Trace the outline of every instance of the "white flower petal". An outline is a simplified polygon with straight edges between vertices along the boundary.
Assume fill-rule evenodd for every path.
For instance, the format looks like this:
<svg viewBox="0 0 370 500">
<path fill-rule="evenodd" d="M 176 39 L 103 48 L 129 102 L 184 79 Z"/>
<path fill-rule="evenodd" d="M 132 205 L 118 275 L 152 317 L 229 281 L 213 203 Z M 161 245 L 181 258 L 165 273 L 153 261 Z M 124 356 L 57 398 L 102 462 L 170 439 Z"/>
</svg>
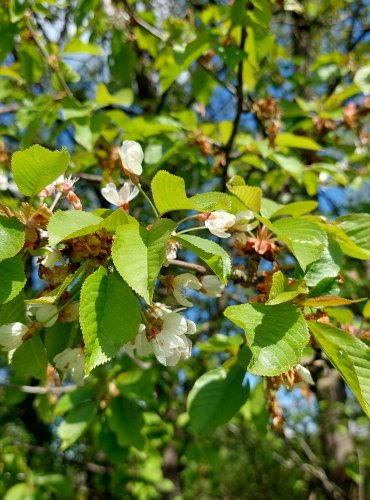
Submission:
<svg viewBox="0 0 370 500">
<path fill-rule="evenodd" d="M 22 341 L 22 337 L 27 333 L 28 329 L 26 325 L 19 322 L 15 322 L 13 323 L 5 324 L 0 327 L 0 344 L 5 351 L 12 351 L 21 345 Z"/>
<path fill-rule="evenodd" d="M 300 377 L 301 377 L 302 381 L 310 385 L 315 385 L 315 383 L 309 370 L 301 365 L 299 364 L 296 365 L 296 370 Z"/>
<path fill-rule="evenodd" d="M 57 307 L 53 305 L 43 304 L 41 305 L 33 305 L 34 314 L 37 321 L 44 323 L 44 327 L 49 327 L 53 325 L 57 321 L 59 312 Z M 36 310 L 35 307 L 36 306 Z"/>
<path fill-rule="evenodd" d="M 235 225 L 236 216 L 223 211 L 213 211 L 205 221 L 205 225 L 209 230 L 213 234 L 221 238 L 227 238 L 231 235 L 225 231 Z"/>
<path fill-rule="evenodd" d="M 114 205 L 119 206 L 120 202 L 119 194 L 118 194 L 116 186 L 112 183 L 108 183 L 105 187 L 101 189 L 102 196 L 110 203 Z"/>
<path fill-rule="evenodd" d="M 119 199 L 121 203 L 128 203 L 130 198 L 130 186 L 128 182 L 125 182 L 121 188 L 118 192 Z"/>
<path fill-rule="evenodd" d="M 215 298 L 221 296 L 225 286 L 215 275 L 207 275 L 202 278 L 202 282 L 203 292 L 206 296 Z"/>
<path fill-rule="evenodd" d="M 144 158 L 144 154 L 140 144 L 134 141 L 124 141 L 120 149 L 120 155 L 124 168 L 131 173 L 137 175 L 141 175 L 143 170 L 142 167 L 142 163 Z"/>
<path fill-rule="evenodd" d="M 83 381 L 84 377 L 84 363 L 85 365 L 84 355 L 81 349 L 79 348 L 72 349 L 68 347 L 63 351 L 54 357 L 54 362 L 57 369 L 64 371 L 70 371 L 73 379 L 77 385 L 81 385 Z"/>
</svg>

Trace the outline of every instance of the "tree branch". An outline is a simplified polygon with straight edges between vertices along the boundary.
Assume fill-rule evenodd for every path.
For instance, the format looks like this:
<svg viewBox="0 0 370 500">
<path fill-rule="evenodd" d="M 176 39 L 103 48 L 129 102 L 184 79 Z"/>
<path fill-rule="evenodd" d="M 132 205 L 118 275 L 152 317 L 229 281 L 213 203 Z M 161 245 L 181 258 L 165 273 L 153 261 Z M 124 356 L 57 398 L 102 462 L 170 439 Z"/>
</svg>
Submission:
<svg viewBox="0 0 370 500">
<path fill-rule="evenodd" d="M 69 97 L 73 98 L 73 94 L 60 70 L 58 60 L 56 59 L 54 60 L 47 50 L 45 46 L 40 39 L 37 32 L 34 28 L 30 20 L 31 19 L 26 19 L 26 23 L 38 48 L 46 63 L 52 70 L 55 74 L 61 86 L 65 92 Z"/>
<path fill-rule="evenodd" d="M 244 97 L 243 94 L 243 64 L 244 60 L 242 59 L 238 65 L 238 75 L 236 91 L 237 101 L 236 107 L 236 111 L 233 123 L 232 131 L 228 141 L 225 147 L 225 164 L 223 168 L 222 182 L 221 191 L 225 191 L 226 187 L 227 179 L 227 173 L 228 167 L 230 163 L 232 150 L 240 122 L 240 119 L 243 112 Z M 241 38 L 239 48 L 244 51 L 244 48 L 247 35 L 246 27 L 241 27 Z"/>
<path fill-rule="evenodd" d="M 18 391 L 30 394 L 54 394 L 58 395 L 72 392 L 77 389 L 77 385 L 73 385 L 58 387 L 41 387 L 37 386 L 19 385 L 5 382 L 1 382 L 0 387 L 16 389 Z"/>
</svg>

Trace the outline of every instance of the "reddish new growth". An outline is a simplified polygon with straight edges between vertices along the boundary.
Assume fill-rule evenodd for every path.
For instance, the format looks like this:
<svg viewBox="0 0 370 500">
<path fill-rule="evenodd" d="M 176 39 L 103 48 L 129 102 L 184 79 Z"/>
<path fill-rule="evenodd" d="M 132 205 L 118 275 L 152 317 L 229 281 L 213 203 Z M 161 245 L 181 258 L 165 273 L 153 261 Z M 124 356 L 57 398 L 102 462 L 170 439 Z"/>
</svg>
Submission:
<svg viewBox="0 0 370 500">
<path fill-rule="evenodd" d="M 276 245 L 275 238 L 271 232 L 264 226 L 259 226 L 257 237 L 247 236 L 246 242 L 242 241 L 236 241 L 236 247 L 238 250 L 238 255 L 250 255 L 257 254 L 262 257 L 269 261 L 274 262 L 280 250 L 280 248 Z"/>
</svg>

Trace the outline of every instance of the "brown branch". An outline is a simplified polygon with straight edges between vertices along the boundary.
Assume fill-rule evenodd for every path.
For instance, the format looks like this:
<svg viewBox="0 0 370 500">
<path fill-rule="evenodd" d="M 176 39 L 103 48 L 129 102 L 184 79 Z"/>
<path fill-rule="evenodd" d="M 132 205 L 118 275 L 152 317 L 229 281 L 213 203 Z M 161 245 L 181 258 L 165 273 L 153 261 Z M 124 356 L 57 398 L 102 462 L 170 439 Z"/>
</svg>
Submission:
<svg viewBox="0 0 370 500">
<path fill-rule="evenodd" d="M 32 394 L 54 394 L 58 395 L 72 392 L 77 389 L 77 385 L 73 385 L 58 387 L 42 387 L 36 386 L 20 385 L 9 383 L 1 382 L 0 387 L 11 388 L 25 393 Z"/>
<path fill-rule="evenodd" d="M 37 32 L 31 23 L 30 19 L 26 19 L 26 23 L 28 28 L 31 33 L 34 40 L 41 54 L 45 60 L 46 64 L 50 67 L 55 74 L 60 84 L 65 92 L 69 97 L 73 98 L 73 94 L 60 70 L 58 61 L 55 57 L 50 55 L 42 41 L 40 39 Z"/>
<path fill-rule="evenodd" d="M 205 266 L 199 265 L 197 264 L 184 261 L 175 259 L 171 260 L 169 260 L 169 264 L 172 265 L 186 269 L 192 270 L 200 274 L 206 274 L 209 272 Z"/>
<path fill-rule="evenodd" d="M 159 30 L 154 26 L 148 23 L 144 20 L 138 16 L 136 14 L 131 7 L 127 0 L 123 0 L 122 3 L 124 7 L 125 10 L 132 20 L 133 22 L 147 31 L 152 35 L 159 39 L 163 42 L 165 41 L 167 37 Z"/>
<path fill-rule="evenodd" d="M 222 184 L 221 189 L 222 193 L 226 188 L 228 167 L 230 163 L 232 150 L 240 122 L 241 116 L 243 112 L 244 99 L 243 90 L 243 64 L 244 60 L 242 59 L 238 65 L 238 78 L 236 90 L 237 101 L 236 106 L 236 112 L 234 117 L 232 130 L 228 141 L 224 149 L 225 153 L 225 164 L 223 167 Z M 241 27 L 241 32 L 240 49 L 244 51 L 245 42 L 247 37 L 247 32 L 245 27 Z"/>
</svg>

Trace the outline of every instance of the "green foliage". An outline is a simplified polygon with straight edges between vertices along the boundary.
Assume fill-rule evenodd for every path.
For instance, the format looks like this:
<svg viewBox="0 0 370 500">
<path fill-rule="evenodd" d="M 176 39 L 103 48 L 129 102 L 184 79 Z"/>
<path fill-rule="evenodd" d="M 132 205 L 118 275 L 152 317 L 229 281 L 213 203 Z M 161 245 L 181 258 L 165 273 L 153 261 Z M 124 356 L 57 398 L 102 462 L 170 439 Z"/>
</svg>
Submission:
<svg viewBox="0 0 370 500">
<path fill-rule="evenodd" d="M 14 256 L 20 251 L 23 246 L 25 239 L 23 228 L 19 220 L 14 217 L 6 218 L 0 215 L 0 238 L 1 242 L 0 253 L 0 261 L 10 258 Z"/>
<path fill-rule="evenodd" d="M 310 321 L 308 325 L 315 339 L 324 351 L 330 360 L 340 373 L 357 398 L 366 414 L 370 417 L 370 385 L 369 381 L 370 363 L 370 348 L 364 343 L 347 333 L 339 329 L 332 326 Z"/>
<path fill-rule="evenodd" d="M 228 370 L 222 367 L 206 373 L 199 378 L 190 392 L 187 403 L 190 420 L 190 429 L 198 435 L 204 436 L 212 434 L 216 428 L 230 420 L 245 402 L 249 395 L 249 384 L 242 385 L 245 375 L 245 371 L 237 365 L 232 367 Z"/>
<path fill-rule="evenodd" d="M 51 183 L 59 176 L 63 174 L 67 168 L 70 160 L 70 155 L 66 150 L 60 151 L 51 151 L 39 145 L 34 145 L 24 151 L 16 152 L 12 157 L 12 170 L 15 181 L 21 193 L 27 196 L 34 196 Z"/>
<path fill-rule="evenodd" d="M 160 219 L 149 230 L 144 228 L 137 223 L 131 223 L 124 226 L 120 226 L 117 231 L 116 238 L 112 247 L 112 253 L 113 261 L 118 271 L 129 286 L 149 303 L 153 296 L 156 279 L 164 261 L 167 243 L 175 226 L 173 222 L 167 219 Z M 131 259 L 134 254 L 136 259 Z"/>
<path fill-rule="evenodd" d="M 131 290 L 116 272 L 107 274 L 102 266 L 86 279 L 81 290 L 81 306 L 80 321 L 85 344 L 85 358 L 86 374 L 98 365 L 105 362 L 117 353 L 123 344 L 128 342 L 136 335 L 140 321 L 140 307 L 136 297 Z M 124 303 L 124 310 L 121 309 Z"/>
<path fill-rule="evenodd" d="M 298 362 L 309 339 L 309 333 L 304 318 L 299 309 L 289 304 L 283 304 L 272 306 L 261 304 L 245 304 L 236 306 L 228 306 L 223 315 L 245 330 L 248 349 L 241 359 L 244 367 L 253 374 L 267 376 L 274 376 L 286 372 Z"/>
<path fill-rule="evenodd" d="M 228 254 L 219 245 L 212 241 L 190 235 L 180 235 L 175 238 L 186 248 L 192 251 L 208 265 L 215 273 L 222 282 L 225 283 L 231 271 L 231 263 Z"/>
<path fill-rule="evenodd" d="M 3 284 L 0 290 L 0 304 L 8 302 L 18 295 L 24 287 L 26 282 L 26 277 L 24 273 L 24 264 L 22 260 L 18 257 L 12 257 L 14 258 L 4 260 L 0 262 L 0 283 Z"/>
<path fill-rule="evenodd" d="M 368 433 L 369 399 L 369 340 L 368 261 L 370 257 L 368 124 L 369 108 L 368 6 L 365 2 L 236 0 L 232 2 L 137 2 L 100 2 L 96 0 L 35 2 L 12 0 L 0 4 L 1 41 L 0 46 L 0 393 L 0 497 L 9 500 L 20 498 L 102 498 L 152 500 L 160 498 L 284 498 L 288 490 L 290 498 L 370 498 Z M 182 292 L 194 303 L 192 309 L 179 308 Z M 143 173 L 136 177 L 129 164 L 142 164 Z M 55 180 L 68 172 L 74 176 L 55 187 Z M 52 310 L 56 323 L 45 328 L 46 317 Z M 115 185 L 118 209 L 109 208 Z"/>
</svg>

